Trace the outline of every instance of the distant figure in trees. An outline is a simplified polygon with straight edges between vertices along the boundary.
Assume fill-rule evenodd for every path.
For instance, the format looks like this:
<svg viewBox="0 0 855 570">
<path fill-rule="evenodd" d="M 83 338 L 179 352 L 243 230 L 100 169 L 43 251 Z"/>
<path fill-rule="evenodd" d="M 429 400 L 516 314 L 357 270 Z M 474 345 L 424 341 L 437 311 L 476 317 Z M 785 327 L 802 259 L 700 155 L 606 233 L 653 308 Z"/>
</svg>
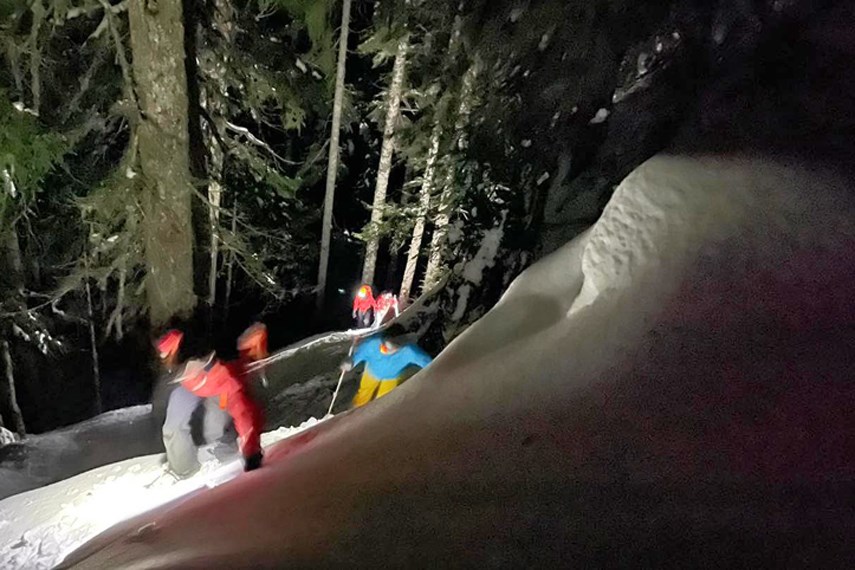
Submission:
<svg viewBox="0 0 855 570">
<path fill-rule="evenodd" d="M 228 412 L 234 422 L 238 435 L 239 448 L 243 458 L 245 471 L 251 471 L 261 466 L 263 457 L 260 438 L 264 423 L 263 411 L 251 394 L 249 385 L 252 375 L 248 365 L 266 356 L 267 338 L 267 330 L 264 325 L 256 324 L 249 328 L 238 340 L 238 346 L 240 357 L 237 361 L 223 362 L 215 357 L 214 353 L 192 359 L 187 362 L 181 378 L 181 385 L 187 390 L 198 396 L 217 399 L 220 407 Z"/>
<path fill-rule="evenodd" d="M 362 328 L 366 328 L 371 325 L 376 303 L 371 286 L 366 284 L 360 287 L 354 298 L 353 305 L 352 316 L 356 321 L 358 327 Z"/>
<path fill-rule="evenodd" d="M 375 304 L 373 328 L 378 328 L 383 325 L 386 318 L 393 310 L 395 319 L 400 313 L 398 297 L 390 291 L 385 291 L 376 299 Z"/>
<path fill-rule="evenodd" d="M 360 407 L 375 399 L 380 398 L 402 383 L 406 377 L 404 372 L 413 367 L 424 368 L 432 361 L 431 357 L 415 343 L 400 325 L 393 325 L 388 329 L 370 336 L 358 345 L 352 357 L 343 362 L 341 366 L 343 371 L 349 371 L 364 362 L 365 366 L 358 391 L 353 401 L 353 407 Z"/>
<path fill-rule="evenodd" d="M 197 444 L 213 443 L 222 439 L 231 423 L 228 415 L 220 409 L 215 401 L 206 399 L 194 394 L 175 382 L 176 378 L 181 371 L 181 350 L 185 346 L 183 332 L 173 329 L 161 336 L 156 345 L 161 364 L 162 374 L 158 390 L 163 395 L 156 397 L 155 406 L 160 399 L 167 398 L 166 412 L 161 431 L 163 442 L 170 471 L 178 477 L 186 477 L 195 472 L 200 466 L 197 455 Z M 168 390 L 168 396 L 164 394 Z"/>
</svg>

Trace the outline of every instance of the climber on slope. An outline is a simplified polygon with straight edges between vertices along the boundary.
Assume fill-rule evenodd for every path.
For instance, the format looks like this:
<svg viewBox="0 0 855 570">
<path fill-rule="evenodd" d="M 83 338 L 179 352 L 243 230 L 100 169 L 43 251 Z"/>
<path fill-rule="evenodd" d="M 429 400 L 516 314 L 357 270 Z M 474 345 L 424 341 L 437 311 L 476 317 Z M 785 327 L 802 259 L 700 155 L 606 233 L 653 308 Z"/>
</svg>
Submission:
<svg viewBox="0 0 855 570">
<path fill-rule="evenodd" d="M 371 325 L 373 313 L 375 312 L 375 300 L 372 289 L 370 285 L 365 284 L 361 286 L 354 297 L 353 304 L 352 316 L 356 321 L 358 327 L 366 328 Z"/>
<path fill-rule="evenodd" d="M 173 329 L 164 334 L 156 341 L 156 347 L 161 364 L 162 377 L 156 390 L 155 405 L 159 408 L 166 402 L 165 416 L 156 415 L 157 420 L 161 422 L 161 434 L 170 471 L 177 477 L 185 477 L 190 475 L 200 467 L 197 455 L 197 442 L 213 443 L 222 439 L 231 423 L 230 418 L 218 407 L 217 403 L 193 394 L 181 386 L 174 383 L 174 379 L 181 371 L 181 352 L 186 346 L 183 332 Z"/>
<path fill-rule="evenodd" d="M 403 382 L 406 370 L 413 367 L 424 368 L 433 360 L 428 354 L 414 343 L 410 337 L 400 325 L 393 325 L 387 330 L 373 335 L 364 340 L 357 346 L 353 356 L 342 363 L 341 368 L 345 372 L 364 362 L 365 366 L 358 391 L 353 401 L 353 407 L 360 407 L 375 399 L 382 397 Z"/>
<path fill-rule="evenodd" d="M 398 317 L 400 313 L 398 298 L 390 291 L 386 291 L 376 298 L 375 304 L 373 328 L 376 329 L 383 325 L 386 318 L 393 310 L 395 319 Z"/>
<path fill-rule="evenodd" d="M 217 398 L 221 408 L 227 411 L 233 420 L 238 434 L 239 449 L 243 458 L 245 471 L 251 471 L 261 466 L 263 455 L 260 438 L 264 423 L 263 411 L 251 395 L 249 384 L 253 376 L 248 366 L 253 362 L 266 356 L 267 332 L 265 325 L 253 325 L 238 339 L 238 347 L 241 357 L 236 361 L 224 362 L 216 358 L 214 353 L 188 361 L 181 378 L 182 386 L 197 396 Z"/>
</svg>

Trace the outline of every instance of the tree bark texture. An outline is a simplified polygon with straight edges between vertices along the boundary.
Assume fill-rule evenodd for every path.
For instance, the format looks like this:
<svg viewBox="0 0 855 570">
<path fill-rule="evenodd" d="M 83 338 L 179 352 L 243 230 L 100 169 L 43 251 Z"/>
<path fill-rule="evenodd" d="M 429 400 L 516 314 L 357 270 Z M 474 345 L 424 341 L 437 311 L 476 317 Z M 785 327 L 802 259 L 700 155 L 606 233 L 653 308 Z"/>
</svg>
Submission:
<svg viewBox="0 0 855 570">
<path fill-rule="evenodd" d="M 430 246 L 429 258 L 422 289 L 423 293 L 431 289 L 441 278 L 444 249 L 452 212 L 454 208 L 455 173 L 454 160 L 449 160 L 442 178 L 442 188 Z M 466 148 L 468 141 L 466 136 L 469 120 L 475 83 L 478 73 L 478 65 L 474 62 L 466 71 L 461 85 L 457 116 L 450 156 L 452 159 L 457 152 Z"/>
<path fill-rule="evenodd" d="M 409 248 L 400 291 L 400 298 L 405 301 L 409 299 L 414 281 L 422 244 L 427 215 L 430 205 L 430 201 L 434 186 L 434 179 L 442 131 L 442 125 L 437 121 L 432 133 L 430 146 L 422 183 L 419 194 L 419 202 L 418 211 Z"/>
<path fill-rule="evenodd" d="M 372 231 L 366 243 L 366 250 L 363 268 L 362 283 L 373 284 L 380 241 L 377 230 L 382 220 L 395 146 L 395 131 L 399 116 L 406 64 L 407 40 L 405 36 L 399 42 L 393 67 L 392 78 L 388 93 L 384 131 L 376 184 L 369 227 Z"/>
<path fill-rule="evenodd" d="M 219 182 L 213 181 L 209 184 L 208 195 L 210 203 L 210 224 L 211 236 L 210 259 L 208 285 L 208 304 L 212 309 L 216 303 L 219 247 L 219 209 L 221 201 L 222 189 Z"/>
<path fill-rule="evenodd" d="M 139 167 L 143 178 L 144 239 L 147 268 L 146 291 L 152 324 L 156 327 L 167 322 L 172 316 L 189 314 L 196 305 L 193 274 L 193 227 L 191 213 L 192 188 L 189 167 L 187 80 L 184 61 L 185 55 L 182 1 L 178 0 L 129 0 L 129 16 L 134 76 L 142 119 L 137 127 Z"/>
<path fill-rule="evenodd" d="M 8 403 L 8 408 L 11 412 L 12 420 L 12 424 L 17 434 L 23 439 L 26 435 L 26 429 L 22 413 L 18 404 L 14 376 L 14 370 L 10 352 L 10 347 L 8 341 L 2 340 L 2 354 L 5 371 L 5 390 Z"/>
<path fill-rule="evenodd" d="M 15 223 L 9 223 L 3 234 L 3 240 L 5 263 L 3 278 L 5 293 L 8 297 L 5 304 L 16 311 L 26 311 L 26 305 L 23 299 L 24 277 L 20 246 Z M 14 374 L 14 369 L 8 339 L 3 339 L 1 348 L 4 367 L 3 393 L 7 402 L 6 406 L 10 413 L 12 425 L 19 436 L 24 437 L 26 433 L 24 419 L 17 401 L 17 397 Z M 11 338 L 12 322 L 4 322 L 3 331 L 7 338 Z"/>
<path fill-rule="evenodd" d="M 340 34 L 331 136 L 330 142 L 324 208 L 322 226 L 322 232 L 318 279 L 317 297 L 316 301 L 318 310 L 323 307 L 325 295 L 331 239 L 331 231 L 335 189 L 340 151 L 339 146 L 341 121 L 345 79 L 347 48 L 350 20 L 351 0 L 343 0 L 341 29 Z"/>
<path fill-rule="evenodd" d="M 87 274 L 85 282 L 85 288 L 87 304 L 87 317 L 90 339 L 93 379 L 94 403 L 96 415 L 102 413 L 101 384 L 100 376 L 99 355 L 97 345 L 97 338 L 95 329 L 93 305 L 92 298 L 90 280 L 90 276 Z M 88 251 L 84 251 L 85 266 L 88 272 L 90 267 Z"/>
</svg>

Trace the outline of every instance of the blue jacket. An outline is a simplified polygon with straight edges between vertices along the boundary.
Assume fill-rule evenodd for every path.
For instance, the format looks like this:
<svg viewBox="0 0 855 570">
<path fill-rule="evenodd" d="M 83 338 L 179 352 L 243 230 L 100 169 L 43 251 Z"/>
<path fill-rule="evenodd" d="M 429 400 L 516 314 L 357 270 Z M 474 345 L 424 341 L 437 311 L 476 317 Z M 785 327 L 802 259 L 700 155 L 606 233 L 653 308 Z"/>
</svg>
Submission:
<svg viewBox="0 0 855 570">
<path fill-rule="evenodd" d="M 403 346 L 393 353 L 385 354 L 381 352 L 382 340 L 378 334 L 360 342 L 353 355 L 353 362 L 354 366 L 364 362 L 366 366 L 366 372 L 378 380 L 394 380 L 400 377 L 404 370 L 410 366 L 417 366 L 422 369 L 432 361 L 431 357 L 419 347 L 413 344 Z"/>
</svg>

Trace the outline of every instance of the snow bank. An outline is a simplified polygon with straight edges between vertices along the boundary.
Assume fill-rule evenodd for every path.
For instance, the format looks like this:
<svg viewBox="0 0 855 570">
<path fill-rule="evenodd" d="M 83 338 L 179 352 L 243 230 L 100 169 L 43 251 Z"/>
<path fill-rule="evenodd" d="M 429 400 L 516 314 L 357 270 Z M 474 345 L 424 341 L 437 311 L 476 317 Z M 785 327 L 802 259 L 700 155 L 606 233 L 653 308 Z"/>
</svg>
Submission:
<svg viewBox="0 0 855 570">
<path fill-rule="evenodd" d="M 17 442 L 18 438 L 16 434 L 3 427 L 0 427 L 0 447 L 8 444 Z"/>
<path fill-rule="evenodd" d="M 171 509 L 152 511 L 100 536 L 73 555 L 67 565 L 79 568 L 126 567 L 436 566 L 547 567 L 592 566 L 749 566 L 853 567 L 852 548 L 843 537 L 855 524 L 855 511 L 842 498 L 855 477 L 855 385 L 852 381 L 855 316 L 855 200 L 847 183 L 814 168 L 752 158 L 662 157 L 648 161 L 623 181 L 599 222 L 589 231 L 534 266 L 513 283 L 499 305 L 447 347 L 430 366 L 385 397 L 277 445 L 266 468 L 233 480 Z"/>
<path fill-rule="evenodd" d="M 151 419 L 151 405 L 142 405 L 111 411 L 71 426 L 43 434 L 29 435 L 26 439 L 10 444 L 0 452 L 0 500 L 12 495 L 49 484 L 101 466 L 137 456 L 150 454 L 162 448 L 158 428 Z"/>
<path fill-rule="evenodd" d="M 224 454 L 223 450 L 208 446 L 200 450 L 201 469 L 192 477 L 178 481 L 166 471 L 162 454 L 139 457 L 98 468 L 52 485 L 15 496 L 0 502 L 0 569 L 49 569 L 57 565 L 67 553 L 114 525 L 156 507 L 177 501 L 203 489 L 215 487 L 235 477 L 242 472 L 241 462 L 234 449 Z M 262 443 L 266 447 L 317 424 L 313 418 L 297 428 L 283 428 L 263 434 Z M 112 414 L 118 417 L 134 417 L 134 409 Z"/>
</svg>

